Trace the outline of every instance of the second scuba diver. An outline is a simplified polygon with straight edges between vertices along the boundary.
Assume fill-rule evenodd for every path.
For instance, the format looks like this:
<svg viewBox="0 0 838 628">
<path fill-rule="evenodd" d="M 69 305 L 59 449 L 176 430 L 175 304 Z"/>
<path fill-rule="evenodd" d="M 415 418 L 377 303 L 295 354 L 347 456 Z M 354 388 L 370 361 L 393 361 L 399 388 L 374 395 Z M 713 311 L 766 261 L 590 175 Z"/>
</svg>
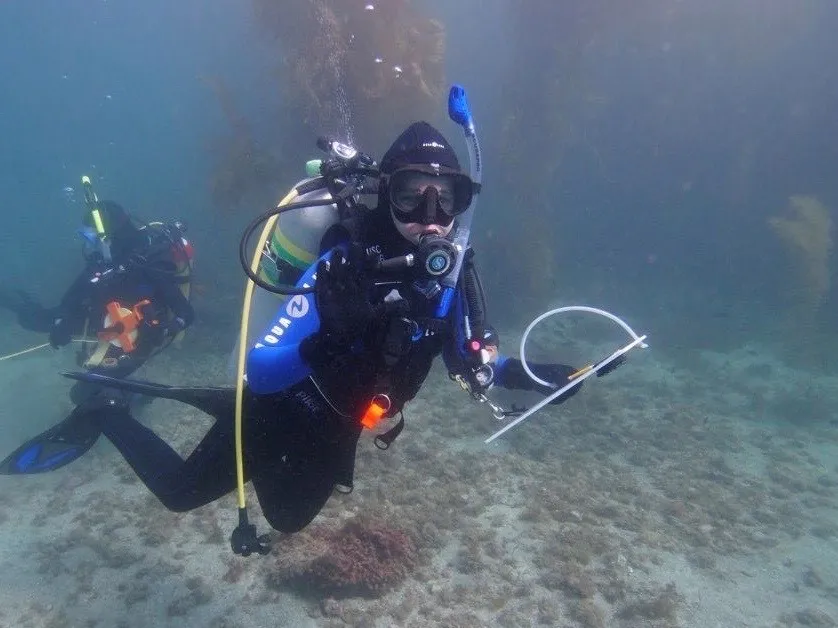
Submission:
<svg viewBox="0 0 838 628">
<path fill-rule="evenodd" d="M 357 441 L 364 427 L 375 428 L 378 419 L 399 416 L 405 404 L 417 395 L 437 356 L 442 355 L 451 377 L 485 390 L 492 384 L 551 393 L 557 388 L 539 387 L 526 376 L 519 360 L 497 355 L 498 338 L 486 321 L 482 292 L 470 249 L 459 253 L 450 242 L 459 218 L 471 205 L 476 183 L 461 170 L 456 154 L 444 136 L 427 122 L 416 122 L 401 133 L 383 157 L 378 173 L 378 205 L 328 229 L 320 242 L 320 258 L 298 277 L 297 286 L 314 286 L 314 300 L 301 293 L 286 302 L 272 326 L 248 353 L 242 427 L 244 476 L 253 482 L 263 513 L 272 527 L 283 532 L 297 532 L 313 520 L 335 489 L 351 490 Z M 76 425 L 80 432 L 100 431 L 115 445 L 140 478 L 168 509 L 180 512 L 203 506 L 236 489 L 234 390 L 227 388 L 177 389 L 157 384 L 99 379 L 110 385 L 154 396 L 179 399 L 211 414 L 216 422 L 185 460 L 157 435 L 132 417 L 126 404 L 116 397 L 99 396 L 80 406 L 67 422 L 66 437 Z M 561 364 L 531 365 L 540 378 L 565 384 L 575 369 Z M 31 473 L 19 460 L 43 460 L 23 447 L 1 464 L 4 473 Z M 463 254 L 463 271 L 452 293 L 440 289 L 440 279 L 458 254 Z M 80 455 L 69 437 L 56 467 Z M 375 441 L 385 448 L 401 430 L 402 421 Z M 560 403 L 579 389 L 575 386 L 553 403 Z M 60 455 L 57 444 L 50 443 L 52 455 Z M 76 379 L 98 380 L 78 373 Z"/>
<path fill-rule="evenodd" d="M 92 372 L 118 378 L 125 377 L 137 370 L 149 357 L 192 323 L 195 314 L 188 298 L 192 259 L 192 245 L 184 238 L 182 223 L 137 225 L 122 206 L 112 201 L 100 201 L 92 191 L 88 177 L 83 177 L 88 208 L 80 234 L 84 242 L 83 253 L 85 265 L 55 307 L 45 307 L 25 292 L 5 289 L 0 297 L 0 306 L 14 311 L 21 326 L 32 331 L 47 333 L 53 349 L 68 345 L 74 336 L 89 340 L 79 351 L 79 364 Z M 71 399 L 77 405 L 101 387 L 79 382 L 71 389 Z"/>
</svg>

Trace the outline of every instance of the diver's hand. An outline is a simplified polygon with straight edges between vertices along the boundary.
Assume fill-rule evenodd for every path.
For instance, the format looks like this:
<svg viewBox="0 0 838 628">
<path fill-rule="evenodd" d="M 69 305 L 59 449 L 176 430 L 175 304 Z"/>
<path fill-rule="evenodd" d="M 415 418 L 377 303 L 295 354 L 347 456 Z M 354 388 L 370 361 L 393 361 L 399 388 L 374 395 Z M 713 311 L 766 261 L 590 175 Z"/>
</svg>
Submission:
<svg viewBox="0 0 838 628">
<path fill-rule="evenodd" d="M 187 324 L 185 320 L 181 317 L 175 317 L 166 325 L 163 336 L 167 338 L 173 337 L 183 331 L 187 328 Z"/>
<path fill-rule="evenodd" d="M 350 252 L 348 260 L 338 248 L 333 251 L 328 261 L 323 260 L 318 264 L 315 288 L 315 298 L 320 320 L 320 335 L 324 341 L 334 345 L 347 347 L 366 333 L 370 326 L 376 319 L 376 311 L 370 301 L 369 295 L 372 284 L 363 271 L 361 260 L 361 252 L 353 248 Z"/>
<path fill-rule="evenodd" d="M 535 390 L 547 396 L 566 385 L 571 381 L 569 377 L 578 370 L 571 366 L 562 364 L 546 364 L 528 363 L 529 367 L 537 377 L 552 384 L 552 386 L 545 386 L 536 382 L 526 373 L 520 360 L 513 358 L 508 358 L 504 362 L 497 379 L 499 385 L 508 388 L 526 390 Z M 581 382 L 553 400 L 550 404 L 560 404 L 575 394 L 582 387 Z"/>
<path fill-rule="evenodd" d="M 602 377 L 612 372 L 624 363 L 626 359 L 626 355 L 621 355 L 616 358 L 604 366 L 599 368 L 597 371 L 597 376 Z"/>
<path fill-rule="evenodd" d="M 548 395 L 571 382 L 570 376 L 578 370 L 574 367 L 562 364 L 531 364 L 530 367 L 534 374 L 541 379 L 553 383 L 555 387 L 550 388 L 539 386 L 539 390 L 546 395 Z M 556 405 L 564 402 L 579 391 L 582 385 L 581 383 L 569 389 L 564 393 L 552 401 L 550 405 Z"/>
<path fill-rule="evenodd" d="M 71 340 L 71 332 L 68 320 L 64 317 L 59 317 L 54 320 L 53 325 L 49 333 L 49 343 L 54 348 L 58 348 L 69 344 Z"/>
</svg>

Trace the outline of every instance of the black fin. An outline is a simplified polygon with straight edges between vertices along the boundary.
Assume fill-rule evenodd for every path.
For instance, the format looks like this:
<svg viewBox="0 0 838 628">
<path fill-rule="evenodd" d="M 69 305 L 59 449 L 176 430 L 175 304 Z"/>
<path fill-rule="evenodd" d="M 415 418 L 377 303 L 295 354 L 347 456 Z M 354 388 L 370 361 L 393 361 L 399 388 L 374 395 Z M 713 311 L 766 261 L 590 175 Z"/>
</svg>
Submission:
<svg viewBox="0 0 838 628">
<path fill-rule="evenodd" d="M 235 387 L 177 387 L 139 380 L 114 378 L 90 372 L 63 372 L 64 376 L 74 380 L 88 382 L 102 386 L 153 397 L 175 400 L 192 406 L 206 413 L 215 418 L 229 418 L 235 410 Z"/>
<path fill-rule="evenodd" d="M 80 457 L 94 445 L 101 433 L 99 426 L 100 413 L 112 411 L 119 407 L 99 402 L 86 404 L 78 407 L 63 421 L 27 442 L 0 463 L 0 474 L 10 475 L 48 472 L 64 466 Z"/>
</svg>

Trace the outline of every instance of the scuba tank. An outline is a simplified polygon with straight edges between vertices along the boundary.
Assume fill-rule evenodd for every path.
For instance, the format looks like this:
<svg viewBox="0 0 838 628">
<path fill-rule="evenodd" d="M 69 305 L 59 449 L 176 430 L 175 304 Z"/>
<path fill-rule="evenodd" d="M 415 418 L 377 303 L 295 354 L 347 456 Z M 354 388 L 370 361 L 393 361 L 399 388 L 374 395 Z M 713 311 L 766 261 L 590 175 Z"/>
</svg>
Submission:
<svg viewBox="0 0 838 628">
<path fill-rule="evenodd" d="M 328 154 L 326 159 L 309 160 L 306 164 L 306 178 L 298 182 L 275 207 L 253 221 L 241 238 L 239 254 L 242 267 L 255 286 L 263 288 L 246 296 L 247 324 L 246 342 L 249 347 L 258 337 L 252 334 L 260 332 L 269 326 L 278 308 L 288 300 L 288 296 L 309 292 L 311 288 L 295 288 L 304 273 L 318 258 L 323 237 L 330 228 L 343 223 L 356 214 L 362 190 L 370 186 L 367 179 L 378 174 L 373 159 L 349 146 L 328 138 L 319 138 L 317 145 Z M 249 240 L 261 227 L 261 234 L 255 248 L 256 255 L 251 251 Z"/>
<path fill-rule="evenodd" d="M 307 205 L 295 211 L 282 212 L 263 231 L 264 243 L 259 245 L 261 253 L 255 275 L 260 279 L 258 284 L 263 290 L 255 291 L 250 298 L 248 329 L 256 333 L 268 327 L 278 308 L 288 300 L 288 296 L 280 292 L 283 286 L 295 286 L 302 275 L 317 258 L 322 238 L 328 229 L 340 222 L 340 213 L 331 193 L 324 185 L 323 177 L 309 177 L 298 182 L 280 203 L 278 208 L 299 202 Z M 249 335 L 248 346 L 256 342 L 256 336 Z"/>
<path fill-rule="evenodd" d="M 136 265 L 173 275 L 173 280 L 179 283 L 188 283 L 191 277 L 194 254 L 194 247 L 186 237 L 186 225 L 180 221 L 166 223 L 158 221 L 153 221 L 142 226 L 139 231 L 147 237 L 148 241 L 146 249 L 140 254 L 134 256 L 132 262 Z M 186 292 L 183 296 L 190 297 Z M 166 267 L 171 264 L 171 268 Z"/>
<path fill-rule="evenodd" d="M 331 193 L 325 188 L 322 178 L 311 177 L 298 182 L 289 194 L 293 196 L 293 202 L 320 203 L 310 205 L 296 211 L 280 213 L 263 250 L 259 265 L 258 273 L 261 279 L 275 286 L 295 285 L 302 275 L 318 257 L 322 237 L 328 229 L 340 222 L 340 213 Z"/>
<path fill-rule="evenodd" d="M 340 224 L 349 225 L 360 205 L 361 195 L 377 193 L 377 165 L 371 157 L 349 146 L 328 138 L 322 137 L 317 140 L 317 146 L 327 153 L 327 159 L 310 161 L 305 165 L 309 177 L 297 183 L 276 206 L 254 219 L 246 229 L 240 242 L 239 255 L 242 268 L 255 285 L 270 293 L 282 295 L 293 295 L 311 292 L 311 287 L 295 288 L 297 281 L 319 256 L 322 238 L 331 227 Z M 252 237 L 261 227 L 263 232 L 255 248 L 261 253 L 256 266 L 251 261 L 249 243 Z"/>
</svg>

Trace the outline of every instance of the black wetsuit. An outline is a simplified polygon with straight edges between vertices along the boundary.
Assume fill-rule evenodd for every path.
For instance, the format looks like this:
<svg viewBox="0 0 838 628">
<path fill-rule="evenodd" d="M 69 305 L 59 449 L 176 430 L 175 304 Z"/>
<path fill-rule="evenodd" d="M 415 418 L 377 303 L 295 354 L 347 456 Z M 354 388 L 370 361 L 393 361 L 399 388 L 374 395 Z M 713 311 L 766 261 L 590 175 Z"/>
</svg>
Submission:
<svg viewBox="0 0 838 628">
<path fill-rule="evenodd" d="M 66 317 L 68 328 L 82 334 L 86 323 L 88 336 L 102 331 L 104 321 L 103 314 L 108 303 L 116 301 L 128 308 L 147 300 L 151 305 L 141 307 L 144 318 L 139 331 L 136 347 L 113 366 L 102 365 L 90 367 L 90 371 L 118 378 L 126 377 L 138 369 L 163 344 L 167 321 L 172 316 L 181 319 L 179 325 L 184 328 L 192 324 L 194 317 L 193 307 L 184 295 L 174 274 L 174 265 L 162 264 L 158 263 L 153 266 L 129 266 L 125 271 L 111 271 L 117 274 L 112 279 L 106 276 L 98 281 L 92 281 L 100 270 L 95 266 L 85 268 L 65 294 L 55 314 L 57 319 Z M 93 391 L 90 387 L 76 385 L 70 394 L 75 403 Z"/>
<path fill-rule="evenodd" d="M 351 487 L 357 441 L 361 431 L 359 418 L 379 382 L 381 360 L 368 354 L 320 355 L 310 352 L 306 357 L 314 374 L 281 393 L 257 396 L 246 389 L 243 434 L 245 476 L 253 482 L 265 517 L 274 528 L 286 533 L 302 529 L 317 515 L 337 485 Z M 101 429 L 123 455 L 141 479 L 169 510 L 186 511 L 212 502 L 236 488 L 232 391 L 214 414 L 217 421 L 185 461 L 171 447 L 130 415 L 126 408 L 102 414 Z M 389 395 L 393 403 L 392 416 L 417 394 L 437 356 L 445 351 L 447 367 L 456 369 L 456 341 L 449 320 L 434 326 L 425 326 L 421 337 L 414 338 L 406 352 L 388 372 Z M 408 252 L 412 247 L 396 230 L 388 214 L 373 211 L 362 229 L 365 246 L 387 258 Z M 412 286 L 412 278 L 407 274 L 393 278 L 403 282 L 377 288 L 373 303 L 395 288 L 410 305 L 409 316 L 421 320 L 431 317 L 435 304 Z M 341 238 L 333 232 L 324 237 L 322 249 L 327 250 Z M 513 378 L 520 388 L 533 388 L 531 381 Z M 565 375 L 572 369 L 557 365 Z"/>
<path fill-rule="evenodd" d="M 183 327 L 189 326 L 194 320 L 194 309 L 182 292 L 174 264 L 163 256 L 143 260 L 142 264 L 129 261 L 134 256 L 157 249 L 168 254 L 170 248 L 150 241 L 139 229 L 132 239 L 131 248 L 121 252 L 120 257 L 125 263 L 88 263 L 65 292 L 58 306 L 47 308 L 23 291 L 6 291 L 0 299 L 0 306 L 15 312 L 22 328 L 41 333 L 49 333 L 51 343 L 56 347 L 68 344 L 72 336 L 92 336 L 102 330 L 107 304 L 115 300 L 128 309 L 147 299 L 152 304 L 142 309 L 146 321 L 160 320 L 160 325 L 144 324 L 140 331 L 135 349 L 114 365 L 91 367 L 91 371 L 118 378 L 126 377 L 140 367 L 162 342 L 166 322 L 170 315 L 179 318 Z M 73 387 L 71 397 L 76 404 L 96 388 L 79 384 Z"/>
</svg>

